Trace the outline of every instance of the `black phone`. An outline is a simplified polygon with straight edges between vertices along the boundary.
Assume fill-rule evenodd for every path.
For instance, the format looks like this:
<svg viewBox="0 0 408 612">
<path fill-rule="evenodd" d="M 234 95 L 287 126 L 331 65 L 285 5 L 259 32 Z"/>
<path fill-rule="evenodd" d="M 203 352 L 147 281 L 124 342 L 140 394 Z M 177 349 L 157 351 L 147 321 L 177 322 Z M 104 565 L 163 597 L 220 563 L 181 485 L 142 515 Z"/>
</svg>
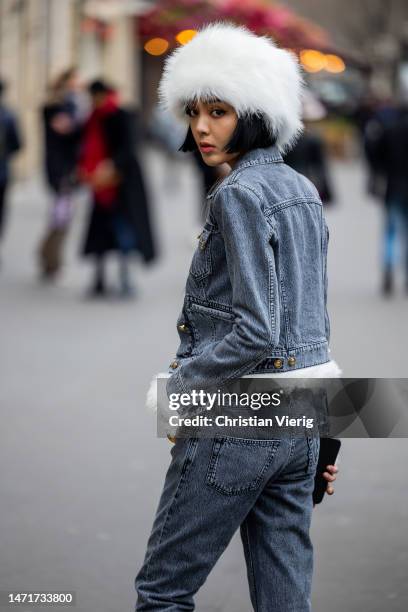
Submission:
<svg viewBox="0 0 408 612">
<path fill-rule="evenodd" d="M 313 494 L 313 500 L 314 504 L 320 504 L 323 498 L 328 484 L 322 473 L 325 472 L 327 465 L 334 465 L 341 446 L 340 440 L 333 438 L 324 437 L 320 439 L 320 448 L 318 461 L 315 478 L 315 484 Z"/>
</svg>

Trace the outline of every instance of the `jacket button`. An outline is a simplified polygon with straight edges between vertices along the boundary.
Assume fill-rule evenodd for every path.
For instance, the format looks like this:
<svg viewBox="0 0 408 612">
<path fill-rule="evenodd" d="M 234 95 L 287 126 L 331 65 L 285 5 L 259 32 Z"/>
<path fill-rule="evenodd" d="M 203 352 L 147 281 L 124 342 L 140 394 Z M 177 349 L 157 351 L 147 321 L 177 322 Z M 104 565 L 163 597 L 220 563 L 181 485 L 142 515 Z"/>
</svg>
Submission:
<svg viewBox="0 0 408 612">
<path fill-rule="evenodd" d="M 282 360 L 280 359 L 275 359 L 273 363 L 274 367 L 278 369 L 282 368 L 283 364 Z"/>
<path fill-rule="evenodd" d="M 187 325 L 183 323 L 178 326 L 179 331 L 183 332 L 187 332 L 188 331 L 188 327 Z"/>
<path fill-rule="evenodd" d="M 171 362 L 170 366 L 172 369 L 176 369 L 178 366 L 179 365 L 177 361 L 172 361 L 174 362 Z"/>
<path fill-rule="evenodd" d="M 288 365 L 290 366 L 294 366 L 296 362 L 296 358 L 292 356 L 291 355 L 288 359 Z"/>
</svg>

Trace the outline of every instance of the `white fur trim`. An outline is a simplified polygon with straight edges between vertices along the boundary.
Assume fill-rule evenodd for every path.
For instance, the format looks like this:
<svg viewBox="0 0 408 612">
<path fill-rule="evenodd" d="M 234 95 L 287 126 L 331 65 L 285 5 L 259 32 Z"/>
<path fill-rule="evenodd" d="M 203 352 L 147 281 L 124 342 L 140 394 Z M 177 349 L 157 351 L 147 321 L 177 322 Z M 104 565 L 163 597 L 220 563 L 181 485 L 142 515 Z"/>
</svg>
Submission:
<svg viewBox="0 0 408 612">
<path fill-rule="evenodd" d="M 186 101 L 214 96 L 232 105 L 240 117 L 249 112 L 264 115 L 268 129 L 276 136 L 278 148 L 283 152 L 289 149 L 303 129 L 301 118 L 302 108 L 302 95 L 304 83 L 298 60 L 294 53 L 278 48 L 270 37 L 256 35 L 245 27 L 226 22 L 217 22 L 202 28 L 188 44 L 176 48 L 166 60 L 158 91 L 160 104 L 165 109 L 170 111 L 178 118 L 188 123 L 188 117 L 183 110 Z"/>
<path fill-rule="evenodd" d="M 146 407 L 148 411 L 155 413 L 157 412 L 157 380 L 161 378 L 168 378 L 172 375 L 164 371 L 154 375 L 150 382 L 146 396 Z"/>
<path fill-rule="evenodd" d="M 338 378 L 342 376 L 342 371 L 334 360 L 329 361 L 329 362 L 310 367 L 302 368 L 288 372 L 276 373 L 270 373 L 246 375 L 241 378 L 273 378 L 277 377 L 294 378 Z M 146 396 L 146 406 L 147 410 L 154 413 L 157 412 L 157 380 L 163 378 L 169 378 L 172 374 L 165 372 L 160 372 L 151 379 Z"/>
</svg>

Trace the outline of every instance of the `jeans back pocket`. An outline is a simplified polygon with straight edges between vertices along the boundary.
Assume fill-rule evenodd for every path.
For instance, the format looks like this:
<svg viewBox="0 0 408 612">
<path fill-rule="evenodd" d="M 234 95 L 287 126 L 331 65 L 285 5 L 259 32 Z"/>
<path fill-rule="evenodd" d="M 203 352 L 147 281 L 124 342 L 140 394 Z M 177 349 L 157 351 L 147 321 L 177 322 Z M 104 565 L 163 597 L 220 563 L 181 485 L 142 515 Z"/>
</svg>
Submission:
<svg viewBox="0 0 408 612">
<path fill-rule="evenodd" d="M 206 483 L 220 492 L 227 495 L 235 495 L 240 494 L 258 489 L 266 473 L 272 462 L 280 444 L 281 440 L 260 440 L 229 437 L 215 437 L 213 444 L 212 451 L 206 477 Z"/>
</svg>

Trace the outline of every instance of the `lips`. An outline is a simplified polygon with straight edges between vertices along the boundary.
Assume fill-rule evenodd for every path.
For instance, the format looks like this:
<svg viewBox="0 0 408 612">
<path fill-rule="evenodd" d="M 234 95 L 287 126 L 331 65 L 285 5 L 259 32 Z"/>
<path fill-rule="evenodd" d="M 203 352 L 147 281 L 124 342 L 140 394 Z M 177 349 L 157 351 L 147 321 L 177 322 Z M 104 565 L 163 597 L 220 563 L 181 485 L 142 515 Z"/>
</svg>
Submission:
<svg viewBox="0 0 408 612">
<path fill-rule="evenodd" d="M 202 152 L 207 153 L 212 151 L 215 150 L 215 146 L 208 143 L 202 142 L 204 143 L 200 143 L 199 147 Z"/>
</svg>

